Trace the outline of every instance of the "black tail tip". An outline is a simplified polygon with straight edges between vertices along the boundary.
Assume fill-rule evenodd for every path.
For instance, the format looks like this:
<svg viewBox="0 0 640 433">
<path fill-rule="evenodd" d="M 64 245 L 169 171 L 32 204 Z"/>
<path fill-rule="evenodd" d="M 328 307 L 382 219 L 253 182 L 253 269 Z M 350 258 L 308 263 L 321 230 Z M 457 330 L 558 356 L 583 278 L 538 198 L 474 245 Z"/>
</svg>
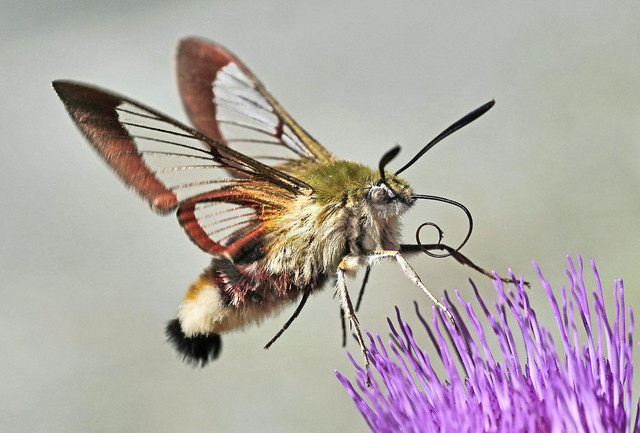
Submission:
<svg viewBox="0 0 640 433">
<path fill-rule="evenodd" d="M 188 363 L 197 366 L 199 363 L 201 367 L 206 366 L 209 362 L 217 358 L 221 349 L 221 339 L 220 335 L 213 333 L 206 335 L 200 335 L 193 337 L 186 337 L 182 331 L 181 326 L 177 318 L 168 322 L 165 331 L 167 337 L 167 341 L 171 343 L 183 360 Z"/>
</svg>

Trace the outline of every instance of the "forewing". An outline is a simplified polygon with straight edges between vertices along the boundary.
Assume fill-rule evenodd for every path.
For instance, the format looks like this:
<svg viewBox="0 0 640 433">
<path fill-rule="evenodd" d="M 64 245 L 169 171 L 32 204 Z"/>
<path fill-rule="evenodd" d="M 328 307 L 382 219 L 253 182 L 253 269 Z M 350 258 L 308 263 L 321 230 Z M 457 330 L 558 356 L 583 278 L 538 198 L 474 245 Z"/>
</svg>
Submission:
<svg viewBox="0 0 640 433">
<path fill-rule="evenodd" d="M 334 156 L 316 141 L 287 114 L 249 69 L 232 54 L 222 46 L 196 38 L 187 38 L 180 42 L 177 54 L 177 67 L 178 83 L 182 100 L 189 118 L 196 128 L 212 138 L 268 165 L 286 164 L 290 166 L 303 162 L 325 163 L 335 160 Z"/>
<path fill-rule="evenodd" d="M 191 202 L 196 197 L 233 183 L 249 182 L 257 180 L 266 182 L 293 195 L 310 192 L 310 188 L 304 182 L 237 152 L 209 137 L 169 117 L 130 99 L 86 85 L 65 81 L 56 81 L 52 84 L 73 120 L 105 161 L 111 166 L 121 179 L 149 203 L 154 211 L 165 214 L 175 209 L 182 203 Z M 244 179 L 230 178 L 229 170 L 241 174 Z"/>
</svg>

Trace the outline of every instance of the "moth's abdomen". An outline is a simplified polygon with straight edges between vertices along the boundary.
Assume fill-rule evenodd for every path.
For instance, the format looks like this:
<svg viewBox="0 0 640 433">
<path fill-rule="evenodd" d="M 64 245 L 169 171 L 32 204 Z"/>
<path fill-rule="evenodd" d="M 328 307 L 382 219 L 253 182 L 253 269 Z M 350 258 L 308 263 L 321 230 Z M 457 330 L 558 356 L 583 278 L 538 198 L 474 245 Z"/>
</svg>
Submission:
<svg viewBox="0 0 640 433">
<path fill-rule="evenodd" d="M 169 322 L 166 328 L 166 333 L 168 340 L 174 347 L 178 353 L 186 362 L 205 366 L 208 362 L 217 358 L 221 348 L 220 332 L 216 332 L 214 324 L 221 318 L 225 316 L 218 289 L 205 273 L 189 288 L 181 305 L 177 318 Z"/>
<path fill-rule="evenodd" d="M 165 330 L 167 339 L 173 346 L 184 361 L 190 363 L 204 367 L 210 361 L 215 360 L 218 356 L 221 349 L 221 339 L 220 335 L 213 333 L 204 334 L 187 337 L 182 330 L 180 322 L 178 318 L 169 321 Z"/>
<path fill-rule="evenodd" d="M 177 318 L 168 323 L 166 331 L 169 340 L 185 361 L 204 365 L 218 356 L 221 345 L 220 335 L 259 322 L 278 311 L 295 300 L 301 293 L 296 290 L 282 291 L 274 290 L 268 279 L 251 278 L 226 259 L 214 259 L 211 266 L 195 281 L 187 291 L 180 307 Z M 255 291 L 250 291 L 241 297 L 236 295 L 246 291 L 247 286 L 254 286 Z M 273 280 L 278 280 L 277 276 L 273 276 Z M 238 273 L 231 273 L 232 268 Z"/>
</svg>

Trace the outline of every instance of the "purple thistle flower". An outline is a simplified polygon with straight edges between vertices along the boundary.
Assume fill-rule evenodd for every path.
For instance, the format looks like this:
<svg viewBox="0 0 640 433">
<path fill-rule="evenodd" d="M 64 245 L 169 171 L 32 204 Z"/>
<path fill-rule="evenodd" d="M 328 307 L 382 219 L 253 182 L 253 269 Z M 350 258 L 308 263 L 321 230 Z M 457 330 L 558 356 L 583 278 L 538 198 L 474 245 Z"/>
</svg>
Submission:
<svg viewBox="0 0 640 433">
<path fill-rule="evenodd" d="M 631 425 L 632 347 L 633 313 L 625 310 L 623 281 L 616 279 L 614 291 L 616 311 L 613 321 L 607 316 L 602 288 L 595 264 L 591 261 L 597 287 L 592 293 L 591 307 L 583 278 L 583 259 L 578 255 L 579 266 L 577 270 L 570 258 L 566 272 L 570 279 L 569 294 L 562 286 L 560 306 L 535 262 L 534 266 L 550 301 L 562 343 L 560 353 L 556 349 L 550 332 L 538 322 L 522 283 L 516 284 L 515 293 L 506 293 L 501 281 L 494 282 L 498 297 L 491 314 L 472 282 L 478 302 L 496 337 L 501 352 L 491 350 L 485 330 L 471 305 L 464 302 L 456 290 L 456 295 L 467 316 L 466 322 L 449 301 L 448 306 L 456 317 L 457 329 L 433 311 L 431 328 L 415 306 L 418 316 L 438 352 L 446 377 L 443 381 L 435 371 L 428 354 L 419 348 L 408 325 L 402 321 L 397 310 L 398 329 L 388 320 L 393 338 L 386 347 L 378 334 L 374 339 L 369 333 L 372 385 L 366 386 L 367 373 L 349 356 L 357 371 L 356 388 L 341 373 L 335 372 L 373 432 L 379 432 L 623 432 L 640 431 L 638 417 Z M 583 329 L 578 332 L 578 319 Z"/>
</svg>

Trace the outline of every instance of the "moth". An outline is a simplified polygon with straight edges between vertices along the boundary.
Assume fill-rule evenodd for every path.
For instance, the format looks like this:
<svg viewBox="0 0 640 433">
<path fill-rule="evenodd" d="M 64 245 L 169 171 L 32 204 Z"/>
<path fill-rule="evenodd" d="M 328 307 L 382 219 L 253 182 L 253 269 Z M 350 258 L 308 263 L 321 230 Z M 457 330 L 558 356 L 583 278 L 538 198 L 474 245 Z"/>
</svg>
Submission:
<svg viewBox="0 0 640 433">
<path fill-rule="evenodd" d="M 176 317 L 166 327 L 167 338 L 186 361 L 203 366 L 220 355 L 221 335 L 257 323 L 299 300 L 293 315 L 266 347 L 270 346 L 296 318 L 312 292 L 319 290 L 333 277 L 343 313 L 343 334 L 345 318 L 351 325 L 368 366 L 367 352 L 344 277 L 365 266 L 367 279 L 371 264 L 387 257 L 396 261 L 407 276 L 453 321 L 450 311 L 427 289 L 404 255 L 424 251 L 434 256 L 452 256 L 460 262 L 490 276 L 457 251 L 471 235 L 472 217 L 463 205 L 440 197 L 416 194 L 407 181 L 398 176 L 443 138 L 482 115 L 494 105 L 492 100 L 448 127 L 394 174 L 384 169 L 399 152 L 398 146 L 385 153 L 376 169 L 355 162 L 339 159 L 319 143 L 289 116 L 251 71 L 230 52 L 220 45 L 196 38 L 180 40 L 177 52 L 177 77 L 181 99 L 193 128 L 131 99 L 87 85 L 65 80 L 54 81 L 52 85 L 78 128 L 118 177 L 159 215 L 175 213 L 182 228 L 193 243 L 212 256 L 211 263 L 187 290 Z M 419 199 L 443 200 L 465 210 L 470 224 L 466 239 L 455 249 L 441 243 L 422 245 L 416 233 L 417 244 L 399 243 L 399 219 Z M 431 250 L 447 251 L 438 255 Z"/>
</svg>

